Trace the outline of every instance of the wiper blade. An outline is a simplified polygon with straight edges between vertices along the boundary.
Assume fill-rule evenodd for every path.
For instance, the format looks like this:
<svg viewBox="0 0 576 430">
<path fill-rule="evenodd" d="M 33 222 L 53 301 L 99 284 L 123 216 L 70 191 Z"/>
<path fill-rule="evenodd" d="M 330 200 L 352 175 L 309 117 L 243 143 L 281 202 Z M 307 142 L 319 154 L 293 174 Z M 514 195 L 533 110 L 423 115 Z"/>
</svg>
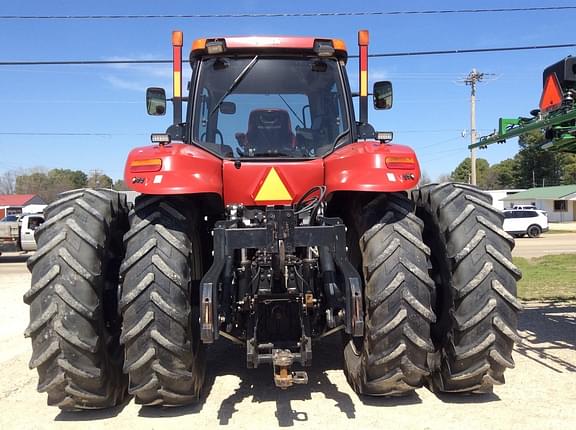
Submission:
<svg viewBox="0 0 576 430">
<path fill-rule="evenodd" d="M 240 83 L 248 73 L 254 66 L 260 57 L 257 54 L 246 67 L 240 72 L 231 85 L 221 98 L 219 100 L 211 111 L 210 116 L 214 114 L 214 113 L 220 106 L 225 99 Z"/>
<path fill-rule="evenodd" d="M 301 124 L 304 128 L 305 126 L 305 125 L 303 121 L 294 110 L 281 94 L 277 94 L 280 98 L 292 113 Z"/>
</svg>

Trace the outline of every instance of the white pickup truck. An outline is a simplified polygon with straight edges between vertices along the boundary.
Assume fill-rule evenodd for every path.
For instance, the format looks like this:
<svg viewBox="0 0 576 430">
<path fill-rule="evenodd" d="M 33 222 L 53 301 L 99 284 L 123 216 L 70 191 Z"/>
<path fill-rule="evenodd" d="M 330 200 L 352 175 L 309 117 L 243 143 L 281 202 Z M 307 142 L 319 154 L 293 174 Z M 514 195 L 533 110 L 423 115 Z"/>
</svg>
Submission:
<svg viewBox="0 0 576 430">
<path fill-rule="evenodd" d="M 44 221 L 44 215 L 40 213 L 38 214 L 24 214 L 14 221 L 10 216 L 0 220 L 0 254 L 4 252 L 35 251 L 37 246 L 34 236 L 35 231 Z"/>
</svg>

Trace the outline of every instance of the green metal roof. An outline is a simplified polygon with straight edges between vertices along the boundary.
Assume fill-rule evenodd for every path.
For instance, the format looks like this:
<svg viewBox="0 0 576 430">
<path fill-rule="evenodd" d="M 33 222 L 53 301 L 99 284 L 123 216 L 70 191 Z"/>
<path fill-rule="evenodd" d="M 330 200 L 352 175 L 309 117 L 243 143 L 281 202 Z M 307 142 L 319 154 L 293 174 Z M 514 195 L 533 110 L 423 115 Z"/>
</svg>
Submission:
<svg viewBox="0 0 576 430">
<path fill-rule="evenodd" d="M 509 195 L 501 199 L 503 201 L 511 201 L 535 199 L 554 200 L 561 200 L 568 199 L 572 197 L 576 197 L 576 184 L 572 185 L 568 185 L 547 187 L 532 188 L 525 191 Z"/>
</svg>

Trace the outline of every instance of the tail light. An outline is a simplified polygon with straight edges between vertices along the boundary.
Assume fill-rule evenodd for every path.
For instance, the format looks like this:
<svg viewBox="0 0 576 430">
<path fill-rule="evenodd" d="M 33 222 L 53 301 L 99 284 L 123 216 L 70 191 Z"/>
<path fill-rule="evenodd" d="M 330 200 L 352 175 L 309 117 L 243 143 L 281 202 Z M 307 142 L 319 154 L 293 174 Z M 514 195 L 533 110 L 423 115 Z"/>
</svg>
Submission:
<svg viewBox="0 0 576 430">
<path fill-rule="evenodd" d="M 401 169 L 408 170 L 416 168 L 416 161 L 415 157 L 411 156 L 388 156 L 385 160 L 386 166 L 391 169 Z"/>
<path fill-rule="evenodd" d="M 147 172 L 152 172 L 159 171 L 162 167 L 162 160 L 158 158 L 153 158 L 155 159 L 151 159 L 133 160 L 130 164 L 130 172 L 134 173 Z"/>
</svg>

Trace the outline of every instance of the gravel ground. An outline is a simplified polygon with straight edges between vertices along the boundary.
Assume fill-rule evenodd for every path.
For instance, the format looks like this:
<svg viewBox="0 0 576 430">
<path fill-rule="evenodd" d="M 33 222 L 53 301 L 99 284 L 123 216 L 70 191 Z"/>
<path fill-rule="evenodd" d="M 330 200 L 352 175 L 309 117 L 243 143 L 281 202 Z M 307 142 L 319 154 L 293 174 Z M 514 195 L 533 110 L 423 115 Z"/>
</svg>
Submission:
<svg viewBox="0 0 576 430">
<path fill-rule="evenodd" d="M 571 221 L 573 222 L 556 223 L 558 222 L 550 222 L 549 225 L 550 230 L 551 230 L 571 231 L 576 232 L 576 221 Z"/>
<path fill-rule="evenodd" d="M 544 233 L 543 235 L 537 238 L 531 238 L 525 237 L 515 239 L 516 246 L 511 254 L 515 257 L 519 257 L 532 258 L 544 255 L 570 253 L 576 253 L 576 233 Z"/>
<path fill-rule="evenodd" d="M 168 409 L 141 408 L 132 401 L 113 410 L 65 413 L 46 405 L 45 395 L 36 392 L 37 375 L 27 367 L 31 352 L 30 342 L 22 334 L 28 322 L 28 309 L 21 299 L 31 280 L 24 264 L 25 257 L 0 257 L 0 388 L 0 429 L 117 429 L 212 428 L 221 426 L 237 429 L 247 428 L 254 429 L 280 427 L 311 428 L 363 428 L 430 429 L 557 429 L 570 427 L 576 420 L 576 303 L 529 303 L 521 315 L 520 326 L 524 344 L 515 349 L 516 368 L 506 373 L 507 383 L 496 388 L 494 394 L 478 396 L 437 395 L 423 388 L 410 397 L 393 399 L 359 398 L 349 387 L 341 370 L 339 343 L 336 338 L 315 345 L 314 356 L 315 367 L 309 371 L 310 384 L 283 391 L 274 388 L 271 369 L 265 366 L 256 370 L 244 369 L 244 351 L 233 345 L 221 342 L 210 350 L 206 394 L 198 406 Z"/>
</svg>

